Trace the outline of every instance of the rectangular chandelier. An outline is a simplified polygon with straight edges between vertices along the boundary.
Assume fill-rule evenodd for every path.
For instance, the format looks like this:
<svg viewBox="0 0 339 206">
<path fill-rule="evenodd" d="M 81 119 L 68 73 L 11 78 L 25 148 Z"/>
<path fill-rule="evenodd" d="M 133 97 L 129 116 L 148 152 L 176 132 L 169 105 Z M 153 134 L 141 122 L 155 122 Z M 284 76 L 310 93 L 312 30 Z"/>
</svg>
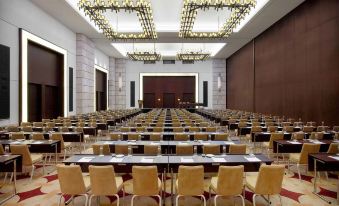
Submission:
<svg viewBox="0 0 339 206">
<path fill-rule="evenodd" d="M 235 28 L 241 21 L 250 11 L 253 6 L 254 8 L 256 4 L 256 0 L 185 0 L 181 16 L 181 22 L 179 34 L 179 37 L 184 38 L 198 38 L 202 39 L 211 38 L 226 38 L 232 33 Z M 216 32 L 192 32 L 196 17 L 199 9 L 205 10 L 213 8 L 217 11 L 220 9 L 227 8 L 231 9 L 232 12 L 230 17 L 224 24 L 220 30 Z"/>
<path fill-rule="evenodd" d="M 134 61 L 157 61 L 161 60 L 161 55 L 155 52 L 151 53 L 149 52 L 131 52 L 133 53 L 127 52 L 127 54 L 128 58 Z"/>
<path fill-rule="evenodd" d="M 177 59 L 183 61 L 203 61 L 207 60 L 210 56 L 210 54 L 209 53 L 195 52 L 188 52 L 186 53 L 178 53 L 176 56 Z"/>
<path fill-rule="evenodd" d="M 115 40 L 142 39 L 157 39 L 157 35 L 155 29 L 152 11 L 151 6 L 149 0 L 139 0 L 135 3 L 131 0 L 124 0 L 120 5 L 118 0 L 110 0 L 106 1 L 100 0 L 95 0 L 92 2 L 89 0 L 80 0 L 79 4 L 78 2 L 79 9 L 83 9 L 85 13 L 99 28 L 107 38 L 111 40 Z M 105 17 L 104 12 L 112 11 L 118 12 L 123 11 L 136 12 L 143 31 L 143 33 L 119 33 L 113 29 L 111 24 L 109 20 Z"/>
</svg>

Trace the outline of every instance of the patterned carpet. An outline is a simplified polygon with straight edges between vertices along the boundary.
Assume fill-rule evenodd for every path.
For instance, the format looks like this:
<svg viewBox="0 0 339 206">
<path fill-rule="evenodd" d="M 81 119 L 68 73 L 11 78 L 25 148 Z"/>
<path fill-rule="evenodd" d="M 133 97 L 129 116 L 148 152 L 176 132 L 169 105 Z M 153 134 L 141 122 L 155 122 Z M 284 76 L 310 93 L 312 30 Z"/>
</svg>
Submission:
<svg viewBox="0 0 339 206">
<path fill-rule="evenodd" d="M 29 176 L 18 176 L 18 194 L 5 203 L 3 204 L 6 206 L 57 206 L 58 194 L 60 191 L 56 172 L 54 166 L 46 166 L 46 175 L 42 175 L 42 169 L 40 166 L 36 171 L 33 179 L 30 183 Z M 313 178 L 310 173 L 302 176 L 302 181 L 299 181 L 297 173 L 290 172 L 284 176 L 283 188 L 281 193 L 282 197 L 282 205 L 286 206 L 299 205 L 318 206 L 329 205 L 312 193 L 313 189 Z M 322 173 L 322 177 L 318 184 L 317 190 L 319 194 L 323 195 L 333 203 L 331 205 L 336 205 L 336 195 L 338 179 L 337 175 L 329 175 L 328 181 Z M 126 196 L 121 199 L 121 205 L 130 205 L 131 195 L 132 191 L 131 176 L 127 174 L 122 175 L 126 185 Z M 134 205 L 146 206 L 157 205 L 156 199 L 147 197 L 143 198 L 138 198 Z M 241 205 L 240 199 L 234 198 L 220 198 L 217 205 Z M 191 198 L 184 198 L 180 201 L 180 205 L 202 205 L 199 198 L 189 197 Z M 13 189 L 11 185 L 5 184 L 1 184 L 0 195 L 0 199 L 3 199 L 8 196 Z M 102 197 L 100 200 L 100 205 L 116 205 L 115 198 Z M 170 205 L 171 199 L 169 194 L 170 188 L 170 179 L 167 179 L 166 197 L 165 201 L 166 205 Z M 253 193 L 246 189 L 246 205 L 252 205 L 252 197 Z M 75 199 L 74 205 L 84 205 L 84 197 L 80 197 Z M 208 200 L 208 186 L 210 179 L 206 177 L 205 182 L 205 196 Z M 281 205 L 278 197 L 272 196 L 272 205 Z M 267 205 L 263 198 L 258 197 L 257 205 Z M 97 201 L 93 199 L 93 205 L 97 205 Z M 122 191 L 118 194 L 122 197 Z M 254 174 L 248 173 L 245 175 L 252 175 Z M 64 197 L 67 199 L 70 197 Z"/>
</svg>

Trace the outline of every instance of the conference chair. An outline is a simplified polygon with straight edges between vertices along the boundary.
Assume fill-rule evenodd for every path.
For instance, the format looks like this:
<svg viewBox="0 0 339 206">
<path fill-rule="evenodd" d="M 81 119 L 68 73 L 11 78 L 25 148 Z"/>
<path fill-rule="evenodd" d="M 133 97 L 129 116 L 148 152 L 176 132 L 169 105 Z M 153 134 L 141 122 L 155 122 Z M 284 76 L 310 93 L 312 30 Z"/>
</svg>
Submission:
<svg viewBox="0 0 339 206">
<path fill-rule="evenodd" d="M 208 139 L 208 134 L 194 134 L 194 140 L 198 140 L 207 141 Z"/>
<path fill-rule="evenodd" d="M 112 134 L 109 134 L 110 140 L 115 141 L 121 140 L 122 139 L 120 134 L 112 133 L 114 134 L 110 133 Z"/>
<path fill-rule="evenodd" d="M 220 145 L 204 145 L 203 148 L 203 154 L 208 154 L 219 155 L 221 154 L 220 149 Z"/>
<path fill-rule="evenodd" d="M 147 155 L 157 155 L 160 153 L 158 152 L 162 153 L 161 152 L 160 150 L 159 152 L 160 146 L 161 145 L 144 145 L 144 154 Z"/>
<path fill-rule="evenodd" d="M 175 134 L 174 136 L 174 140 L 177 141 L 188 141 L 189 139 L 189 135 L 185 134 Z"/>
<path fill-rule="evenodd" d="M 150 134 L 150 141 L 161 141 L 162 137 L 162 135 L 160 134 Z"/>
<path fill-rule="evenodd" d="M 22 126 L 22 127 L 21 131 L 26 132 L 33 132 L 32 126 Z"/>
<path fill-rule="evenodd" d="M 184 132 L 184 128 L 182 127 L 174 127 L 172 128 L 173 132 Z"/>
<path fill-rule="evenodd" d="M 25 138 L 25 136 L 23 132 L 14 132 L 10 133 L 10 139 L 15 140 L 24 140 Z"/>
<path fill-rule="evenodd" d="M 229 134 L 228 133 L 224 133 L 222 134 L 215 134 L 214 139 L 216 141 L 228 141 Z"/>
<path fill-rule="evenodd" d="M 193 155 L 194 151 L 193 150 L 193 146 L 191 145 L 176 145 L 176 155 Z"/>
<path fill-rule="evenodd" d="M 247 148 L 246 144 L 231 144 L 229 147 L 229 154 L 246 154 L 246 150 Z"/>
<path fill-rule="evenodd" d="M 120 145 L 115 145 L 115 154 L 121 154 L 128 155 L 129 153 L 128 145 L 122 145 L 118 144 Z"/>
<path fill-rule="evenodd" d="M 93 144 L 92 147 L 94 156 L 95 155 L 109 155 L 111 154 L 109 145 L 107 144 Z"/>
<path fill-rule="evenodd" d="M 45 140 L 43 133 L 33 133 L 32 136 L 32 140 Z"/>
</svg>

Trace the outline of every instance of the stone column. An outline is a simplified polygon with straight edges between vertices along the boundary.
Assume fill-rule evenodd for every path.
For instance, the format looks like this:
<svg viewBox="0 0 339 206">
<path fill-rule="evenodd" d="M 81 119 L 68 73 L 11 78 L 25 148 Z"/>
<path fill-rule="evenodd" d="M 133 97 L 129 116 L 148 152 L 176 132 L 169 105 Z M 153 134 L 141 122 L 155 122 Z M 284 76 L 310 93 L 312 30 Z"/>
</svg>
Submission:
<svg viewBox="0 0 339 206">
<path fill-rule="evenodd" d="M 109 59 L 109 73 L 108 90 L 109 94 L 108 92 L 109 104 L 108 102 L 109 109 L 115 109 L 116 107 L 116 89 L 115 66 L 115 58 L 111 57 Z"/>
<path fill-rule="evenodd" d="M 124 59 L 115 59 L 115 103 L 116 109 L 125 109 L 126 107 L 126 61 L 128 60 Z M 122 80 L 122 86 L 123 87 L 119 88 L 119 78 L 123 79 Z"/>
<path fill-rule="evenodd" d="M 93 42 L 83 34 L 76 34 L 76 97 L 77 99 L 76 104 L 77 110 L 76 108 L 77 114 L 81 114 L 95 111 L 94 110 L 94 80 L 94 55 L 95 47 Z"/>
<path fill-rule="evenodd" d="M 212 65 L 213 79 L 213 109 L 226 109 L 226 60 L 224 59 L 213 59 Z M 221 87 L 219 90 L 218 85 L 218 79 L 219 75 L 221 78 Z"/>
</svg>

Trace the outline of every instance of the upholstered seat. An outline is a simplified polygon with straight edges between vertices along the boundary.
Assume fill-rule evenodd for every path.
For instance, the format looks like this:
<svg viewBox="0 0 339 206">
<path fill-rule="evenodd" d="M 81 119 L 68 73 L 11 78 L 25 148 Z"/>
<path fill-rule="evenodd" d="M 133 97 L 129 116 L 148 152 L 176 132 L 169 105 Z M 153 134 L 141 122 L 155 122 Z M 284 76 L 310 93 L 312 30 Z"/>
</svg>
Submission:
<svg viewBox="0 0 339 206">
<path fill-rule="evenodd" d="M 229 147 L 229 153 L 232 154 L 246 154 L 246 146 L 247 148 L 246 144 L 231 144 Z"/>
</svg>

